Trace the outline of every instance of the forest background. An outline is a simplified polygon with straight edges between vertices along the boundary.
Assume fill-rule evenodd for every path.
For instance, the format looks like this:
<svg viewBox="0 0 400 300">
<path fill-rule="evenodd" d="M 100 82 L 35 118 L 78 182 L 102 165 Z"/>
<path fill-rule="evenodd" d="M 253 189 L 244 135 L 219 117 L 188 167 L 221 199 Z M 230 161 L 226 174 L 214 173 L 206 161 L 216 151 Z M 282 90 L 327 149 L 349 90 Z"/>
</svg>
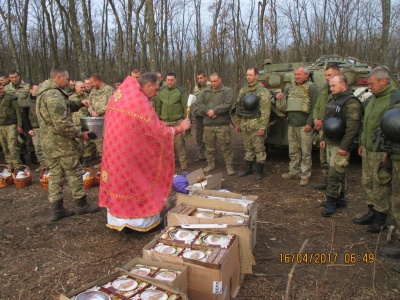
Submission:
<svg viewBox="0 0 400 300">
<path fill-rule="evenodd" d="M 117 79 L 123 78 L 134 68 L 146 71 L 176 72 L 180 85 L 191 91 L 195 83 L 195 75 L 198 70 L 205 70 L 208 74 L 217 70 L 222 76 L 225 85 L 236 88 L 245 76 L 246 69 L 250 66 L 262 67 L 263 60 L 269 57 L 274 63 L 291 62 L 310 62 L 325 54 L 336 54 L 355 57 L 364 62 L 388 65 L 394 74 L 400 67 L 400 0 L 394 0 L 215 0 L 0 0 L 0 72 L 5 73 L 13 69 L 18 70 L 26 82 L 40 82 L 46 79 L 52 66 L 63 65 L 69 70 L 70 78 L 82 79 L 95 72 L 100 73 L 105 81 L 111 84 Z"/>
</svg>

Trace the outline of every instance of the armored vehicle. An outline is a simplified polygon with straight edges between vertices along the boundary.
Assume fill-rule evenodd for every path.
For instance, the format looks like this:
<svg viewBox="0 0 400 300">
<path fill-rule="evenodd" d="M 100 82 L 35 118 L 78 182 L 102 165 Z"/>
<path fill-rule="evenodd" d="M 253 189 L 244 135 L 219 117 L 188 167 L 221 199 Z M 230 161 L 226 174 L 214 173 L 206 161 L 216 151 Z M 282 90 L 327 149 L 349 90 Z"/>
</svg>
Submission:
<svg viewBox="0 0 400 300">
<path fill-rule="evenodd" d="M 274 64 L 268 59 L 264 61 L 263 68 L 260 72 L 259 81 L 270 91 L 273 96 L 273 104 L 267 138 L 266 139 L 266 145 L 271 146 L 280 147 L 288 145 L 287 134 L 287 120 L 286 115 L 275 107 L 275 97 L 276 93 L 282 92 L 294 82 L 294 69 L 302 65 L 309 68 L 311 80 L 320 88 L 326 83 L 324 72 L 325 67 L 330 64 L 335 64 L 339 65 L 342 74 L 346 76 L 348 83 L 353 89 L 356 96 L 363 102 L 368 100 L 373 95 L 368 91 L 367 82 L 367 77 L 372 68 L 369 64 L 359 62 L 356 58 L 350 57 L 344 57 L 337 55 L 323 55 L 316 62 L 312 63 L 288 63 Z"/>
</svg>

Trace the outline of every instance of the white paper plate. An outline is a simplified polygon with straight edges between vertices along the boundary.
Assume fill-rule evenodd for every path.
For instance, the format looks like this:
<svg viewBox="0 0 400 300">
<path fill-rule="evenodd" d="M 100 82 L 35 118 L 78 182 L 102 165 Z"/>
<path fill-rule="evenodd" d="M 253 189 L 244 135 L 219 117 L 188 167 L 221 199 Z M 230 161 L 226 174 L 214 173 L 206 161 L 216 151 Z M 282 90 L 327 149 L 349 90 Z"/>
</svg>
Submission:
<svg viewBox="0 0 400 300">
<path fill-rule="evenodd" d="M 204 239 L 204 242 L 211 245 L 226 245 L 228 244 L 230 240 L 226 235 L 216 234 L 209 234 L 211 235 L 207 235 Z"/>
<path fill-rule="evenodd" d="M 210 219 L 214 218 L 214 214 L 211 212 L 199 212 L 195 214 L 196 217 Z"/>
<path fill-rule="evenodd" d="M 138 284 L 135 280 L 127 278 L 125 279 L 118 279 L 114 281 L 113 281 L 112 285 L 116 290 L 121 291 L 130 291 L 135 289 L 138 285 Z"/>
<path fill-rule="evenodd" d="M 203 259 L 206 255 L 203 251 L 197 250 L 188 250 L 183 253 L 183 257 L 190 259 L 194 259 L 199 260 Z"/>
<path fill-rule="evenodd" d="M 108 295 L 102 292 L 98 291 L 89 291 L 78 294 L 75 298 L 77 300 L 111 300 L 111 297 Z"/>
<path fill-rule="evenodd" d="M 146 300 L 166 300 L 168 299 L 168 295 L 162 291 L 154 290 L 147 289 L 140 295 L 141 299 Z"/>
<path fill-rule="evenodd" d="M 172 281 L 177 277 L 176 273 L 169 271 L 163 271 L 165 272 L 161 272 L 155 276 L 155 278 L 160 280 L 167 281 Z"/>
<path fill-rule="evenodd" d="M 148 268 L 140 267 L 141 268 L 136 268 L 131 270 L 130 273 L 143 277 L 145 277 L 152 271 Z"/>
<path fill-rule="evenodd" d="M 178 229 L 171 232 L 170 231 L 170 236 L 173 240 L 174 239 L 182 241 L 185 241 L 194 239 L 196 235 L 195 234 L 193 231 L 181 229 Z"/>
<path fill-rule="evenodd" d="M 173 254 L 177 251 L 176 250 L 174 247 L 166 245 L 159 245 L 155 247 L 154 250 L 160 253 L 169 254 Z"/>
</svg>

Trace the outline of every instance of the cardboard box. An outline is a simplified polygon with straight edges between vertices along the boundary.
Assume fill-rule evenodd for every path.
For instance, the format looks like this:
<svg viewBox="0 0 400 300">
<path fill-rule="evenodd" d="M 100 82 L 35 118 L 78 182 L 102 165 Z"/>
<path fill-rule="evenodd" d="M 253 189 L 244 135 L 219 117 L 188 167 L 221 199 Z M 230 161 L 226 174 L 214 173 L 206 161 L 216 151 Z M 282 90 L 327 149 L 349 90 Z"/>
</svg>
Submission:
<svg viewBox="0 0 400 300">
<path fill-rule="evenodd" d="M 235 298 L 240 288 L 240 273 L 239 252 L 238 239 L 235 239 L 231 246 L 227 250 L 221 261 L 219 269 L 213 269 L 193 262 L 182 257 L 173 256 L 157 252 L 151 249 L 158 243 L 158 235 L 156 238 L 146 245 L 143 249 L 143 258 L 170 263 L 174 263 L 188 267 L 188 295 L 190 300 L 222 300 Z"/>
<path fill-rule="evenodd" d="M 198 170 L 192 172 L 187 175 L 186 176 L 187 179 L 189 184 L 185 189 L 191 191 L 206 189 L 212 190 L 217 189 L 221 189 L 222 177 L 222 173 L 220 173 L 213 175 L 209 175 L 205 176 L 203 171 L 202 169 L 198 169 Z M 198 181 L 203 179 L 205 179 L 208 181 L 205 183 L 201 183 Z"/>
<path fill-rule="evenodd" d="M 178 194 L 176 207 L 168 212 L 166 220 L 167 226 L 180 226 L 184 228 L 202 228 L 208 231 L 221 232 L 227 234 L 234 234 L 239 238 L 240 258 L 241 269 L 240 273 L 245 274 L 252 274 L 252 266 L 256 264 L 252 251 L 254 248 L 256 243 L 257 211 L 257 204 L 254 200 L 251 206 L 245 207 L 239 204 L 192 195 Z M 250 212 L 250 222 L 246 225 L 238 225 L 233 218 L 221 218 L 209 219 L 199 218 L 195 216 L 182 215 L 175 212 L 179 211 L 180 204 L 184 204 L 198 207 L 237 212 Z"/>
<path fill-rule="evenodd" d="M 188 272 L 187 267 L 182 264 L 173 263 L 173 264 L 160 261 L 157 261 L 140 258 L 134 258 L 126 264 L 120 268 L 125 271 L 128 272 L 136 265 L 140 264 L 159 268 L 163 268 L 167 269 L 182 272 L 172 281 L 165 281 L 152 277 L 142 277 L 147 281 L 154 282 L 152 283 L 158 284 L 165 285 L 176 291 L 187 294 L 188 288 Z"/>
<path fill-rule="evenodd" d="M 136 276 L 127 272 L 120 270 L 119 270 L 107 276 L 92 282 L 82 287 L 71 292 L 66 295 L 60 295 L 59 300 L 70 300 L 75 296 L 95 286 L 101 286 L 113 281 L 119 277 L 125 274 L 130 278 L 137 280 L 148 282 L 151 286 L 152 285 L 159 287 L 164 290 L 178 295 L 183 299 L 181 300 L 188 300 L 188 299 L 187 295 L 174 290 L 171 288 L 165 285 L 160 284 L 156 284 L 153 282 L 148 281 L 141 277 Z"/>
</svg>

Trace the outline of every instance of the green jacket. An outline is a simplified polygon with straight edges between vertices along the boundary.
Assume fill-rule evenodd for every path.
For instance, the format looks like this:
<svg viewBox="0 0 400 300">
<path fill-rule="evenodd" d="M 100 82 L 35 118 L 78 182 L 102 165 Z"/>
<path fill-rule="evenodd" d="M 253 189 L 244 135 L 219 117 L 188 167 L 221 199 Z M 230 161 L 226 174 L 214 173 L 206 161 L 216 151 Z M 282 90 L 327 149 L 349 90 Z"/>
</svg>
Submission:
<svg viewBox="0 0 400 300">
<path fill-rule="evenodd" d="M 310 113 L 299 111 L 287 111 L 288 123 L 289 126 L 293 126 L 297 127 L 304 126 L 308 124 L 313 127 L 313 110 L 317 101 L 319 95 L 319 91 L 317 86 L 308 79 L 301 84 L 293 83 L 289 88 L 285 89 L 284 94 L 290 98 L 292 90 L 296 87 L 306 86 L 309 85 L 308 89 L 307 87 L 308 92 L 306 97 L 308 97 L 310 102 Z"/>
<path fill-rule="evenodd" d="M 388 86 L 384 89 L 374 94 L 374 96 L 369 102 L 365 108 L 364 112 L 363 127 L 363 131 L 361 136 L 360 145 L 362 145 L 369 151 L 373 151 L 374 145 L 372 138 L 376 131 L 380 129 L 380 122 L 381 118 L 386 111 L 392 108 L 396 102 L 400 102 L 400 92 L 394 85 L 391 81 Z"/>
<path fill-rule="evenodd" d="M 233 102 L 233 93 L 232 89 L 221 84 L 215 92 L 211 87 L 207 87 L 200 96 L 197 106 L 198 112 L 203 115 L 203 125 L 206 126 L 230 125 L 230 112 Z M 217 116 L 216 118 L 211 118 L 206 115 L 209 110 L 213 110 Z"/>
<path fill-rule="evenodd" d="M 29 106 L 28 99 L 29 101 L 30 92 L 29 94 L 30 85 L 21 80 L 20 84 L 16 86 L 11 82 L 7 85 L 4 88 L 6 92 L 14 93 L 18 98 L 18 103 L 20 107 L 27 107 Z"/>
<path fill-rule="evenodd" d="M 235 124 L 240 126 L 241 130 L 267 130 L 270 118 L 271 108 L 271 93 L 258 81 L 254 84 L 249 84 L 244 87 L 240 90 L 235 107 Z M 247 113 L 244 109 L 242 105 L 242 98 L 248 93 L 254 93 L 259 97 L 260 101 L 259 107 L 257 111 L 258 117 L 252 118 L 244 118 L 242 112 L 243 111 Z"/>
<path fill-rule="evenodd" d="M 90 93 L 88 97 L 89 103 L 90 101 L 90 106 L 88 109 L 89 113 L 96 112 L 101 116 L 105 115 L 107 105 L 109 100 L 114 92 L 114 88 L 106 84 L 104 84 L 104 85 L 101 89 L 97 89 L 93 88 Z"/>
<path fill-rule="evenodd" d="M 197 107 L 198 101 L 199 98 L 201 93 L 208 87 L 210 87 L 210 83 L 209 81 L 205 81 L 207 82 L 202 86 L 201 86 L 197 83 L 194 88 L 193 91 L 193 93 L 196 97 L 196 101 L 193 105 L 192 103 L 192 110 L 193 114 L 197 117 L 202 117 L 203 115 L 197 111 Z"/>
<path fill-rule="evenodd" d="M 319 95 L 316 103 L 313 110 L 313 119 L 317 119 L 322 120 L 324 116 L 325 112 L 325 107 L 328 102 L 332 99 L 332 95 L 330 91 L 330 87 L 328 81 L 327 84 L 326 82 L 320 91 L 319 90 Z"/>
<path fill-rule="evenodd" d="M 155 106 L 156 113 L 163 122 L 172 122 L 186 118 L 186 114 L 188 95 L 181 87 L 176 85 L 171 88 L 166 87 L 162 88 L 156 97 Z"/>
<path fill-rule="evenodd" d="M 359 100 L 355 96 L 346 101 L 341 109 L 341 119 L 345 122 L 346 126 L 345 133 L 341 140 L 331 140 L 323 135 L 323 139 L 330 145 L 339 146 L 339 148 L 348 151 L 354 141 L 358 136 L 361 125 L 362 111 L 361 104 Z M 347 90 L 336 95 L 332 95 L 332 99 L 328 102 L 338 100 L 349 96 L 354 95 L 352 89 L 347 89 Z"/>
<path fill-rule="evenodd" d="M 41 144 L 45 157 L 54 158 L 71 155 L 76 155 L 78 148 L 77 138 L 82 138 L 82 134 L 80 128 L 74 125 L 71 116 L 71 112 L 78 111 L 83 105 L 78 101 L 72 101 L 68 99 L 68 95 L 57 84 L 51 80 L 47 80 L 38 86 L 36 92 L 37 96 L 36 109 L 40 128 L 41 140 Z"/>
<path fill-rule="evenodd" d="M 22 128 L 23 127 L 21 111 L 18 104 L 18 100 L 17 96 L 13 93 L 4 92 L 6 93 L 2 96 L 0 96 L 0 126 L 5 125 L 9 125 L 16 124 L 18 128 L 19 127 Z"/>
</svg>

